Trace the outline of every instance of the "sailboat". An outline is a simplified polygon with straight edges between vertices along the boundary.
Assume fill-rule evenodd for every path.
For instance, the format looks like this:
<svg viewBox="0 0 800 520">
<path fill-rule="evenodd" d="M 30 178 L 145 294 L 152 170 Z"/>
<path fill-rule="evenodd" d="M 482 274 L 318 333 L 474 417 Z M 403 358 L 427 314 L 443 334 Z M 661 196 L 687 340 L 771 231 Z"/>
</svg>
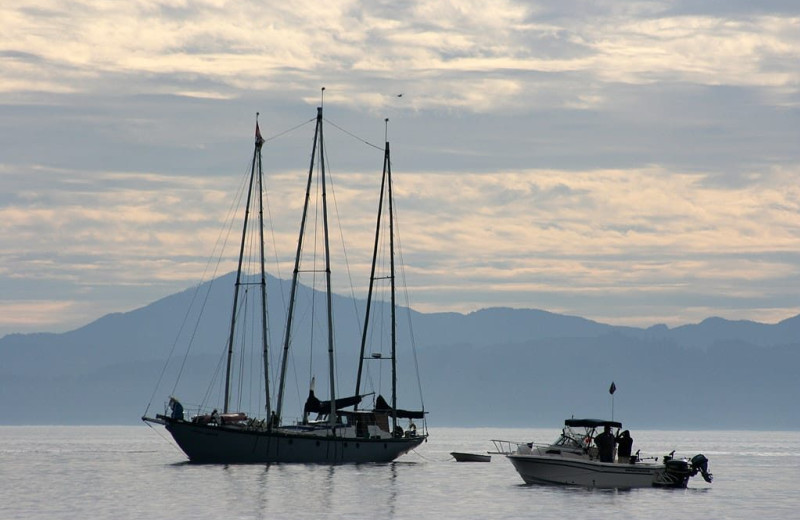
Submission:
<svg viewBox="0 0 800 520">
<path fill-rule="evenodd" d="M 261 152 L 264 142 L 256 120 L 256 136 L 249 177 L 249 183 L 228 339 L 222 412 L 205 410 L 189 417 L 178 399 L 171 398 L 163 414 L 142 417 L 144 422 L 163 425 L 190 461 L 202 463 L 358 463 L 391 461 L 417 447 L 428 438 L 424 407 L 420 410 L 405 410 L 397 407 L 397 353 L 394 219 L 390 151 L 387 135 L 384 153 L 383 170 L 370 278 L 354 395 L 337 397 L 335 364 L 326 173 L 326 153 L 323 136 L 323 110 L 321 105 L 317 110 L 311 157 L 291 285 L 275 403 L 272 403 L 269 359 L 266 273 L 265 269 L 263 181 Z M 315 171 L 317 189 L 321 188 L 324 260 L 325 289 L 329 400 L 319 400 L 313 379 L 300 419 L 293 422 L 284 420 L 287 376 L 299 285 L 298 274 L 304 270 L 301 262 Z M 249 291 L 254 285 L 260 298 L 260 347 L 263 352 L 263 382 L 265 407 L 252 415 L 236 408 L 232 400 L 234 343 L 237 339 L 240 291 Z M 389 280 L 391 292 L 391 348 L 387 354 L 367 352 L 375 280 Z M 364 391 L 365 365 L 374 361 L 391 364 L 391 400 Z M 257 276 L 246 276 L 242 266 L 248 229 L 252 224 L 250 207 L 258 213 L 258 230 L 260 270 Z M 385 243 L 388 217 L 389 273 L 376 273 L 379 260 L 378 243 Z M 374 401 L 370 407 L 358 408 L 371 395 Z"/>
</svg>

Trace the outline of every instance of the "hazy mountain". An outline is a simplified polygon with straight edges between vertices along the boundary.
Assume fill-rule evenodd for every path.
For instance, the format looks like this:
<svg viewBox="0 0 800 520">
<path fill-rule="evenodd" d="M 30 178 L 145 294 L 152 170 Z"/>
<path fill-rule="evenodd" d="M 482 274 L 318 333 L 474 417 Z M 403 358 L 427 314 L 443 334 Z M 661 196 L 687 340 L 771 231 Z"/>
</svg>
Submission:
<svg viewBox="0 0 800 520">
<path fill-rule="evenodd" d="M 800 426 L 795 410 L 800 388 L 796 374 L 800 359 L 800 315 L 773 325 L 717 318 L 673 328 L 660 325 L 644 329 L 614 326 L 538 310 L 495 308 L 468 313 L 410 313 L 430 425 L 557 427 L 568 416 L 610 417 L 611 399 L 607 389 L 613 379 L 618 389 L 614 396 L 615 416 L 631 427 L 684 428 L 794 429 Z M 0 339 L 0 424 L 129 423 L 137 421 L 150 401 L 156 413 L 171 392 L 199 400 L 218 367 L 227 339 L 233 276 L 228 275 L 127 313 L 107 315 L 79 329 L 61 334 L 13 334 Z M 342 394 L 352 391 L 364 303 L 336 295 L 334 302 L 339 387 Z M 269 278 L 270 342 L 277 351 L 282 343 L 288 282 Z M 286 411 L 298 406 L 308 389 L 303 375 L 288 390 Z M 398 330 L 405 372 L 410 370 L 408 347 L 411 339 L 401 317 Z M 303 373 L 311 363 L 311 356 L 300 348 L 292 357 L 292 372 Z M 417 387 L 401 377 L 401 397 L 415 393 Z M 190 355 L 183 361 L 186 338 L 195 337 Z M 311 339 L 298 331 L 294 345 L 310 343 Z M 162 375 L 159 379 L 168 357 L 178 361 Z M 181 386 L 173 387 L 176 372 L 182 366 Z M 203 319 L 194 327 L 199 307 L 204 307 Z M 300 292 L 313 297 L 312 290 L 302 287 Z"/>
</svg>

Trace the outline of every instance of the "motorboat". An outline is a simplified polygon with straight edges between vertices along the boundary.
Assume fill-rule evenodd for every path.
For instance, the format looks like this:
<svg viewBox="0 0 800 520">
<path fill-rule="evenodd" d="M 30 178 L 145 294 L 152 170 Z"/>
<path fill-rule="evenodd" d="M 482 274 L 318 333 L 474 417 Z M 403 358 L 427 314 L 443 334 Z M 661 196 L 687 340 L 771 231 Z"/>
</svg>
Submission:
<svg viewBox="0 0 800 520">
<path fill-rule="evenodd" d="M 480 454 L 461 452 L 451 452 L 450 455 L 454 458 L 456 462 L 491 462 L 491 455 L 485 454 Z"/>
<path fill-rule="evenodd" d="M 676 458 L 673 452 L 660 458 L 645 459 L 636 454 L 619 458 L 615 449 L 610 462 L 601 461 L 595 439 L 604 430 L 612 431 L 615 439 L 619 439 L 622 426 L 621 422 L 595 419 L 573 419 L 566 419 L 560 435 L 552 444 L 522 443 L 511 441 L 493 440 L 498 453 L 506 455 L 526 484 L 570 485 L 594 488 L 634 488 L 649 487 L 686 488 L 690 478 L 700 473 L 706 482 L 712 482 L 713 475 L 708 471 L 708 459 L 700 453 L 690 459 Z"/>
</svg>

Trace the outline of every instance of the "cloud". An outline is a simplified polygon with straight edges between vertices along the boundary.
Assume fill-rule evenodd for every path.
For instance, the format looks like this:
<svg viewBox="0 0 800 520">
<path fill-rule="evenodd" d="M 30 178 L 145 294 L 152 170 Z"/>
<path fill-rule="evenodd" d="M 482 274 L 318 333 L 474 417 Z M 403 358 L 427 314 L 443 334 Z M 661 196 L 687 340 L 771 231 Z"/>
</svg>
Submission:
<svg viewBox="0 0 800 520">
<path fill-rule="evenodd" d="M 627 323 L 700 319 L 711 309 L 727 309 L 727 316 L 781 318 L 799 310 L 787 287 L 797 287 L 800 151 L 798 72 L 800 10 L 792 2 L 586 2 L 483 2 L 353 1 L 314 2 L 140 1 L 124 3 L 31 1 L 1 6 L 0 158 L 0 279 L 6 304 L 40 317 L 58 305 L 65 317 L 132 308 L 194 283 L 227 218 L 232 192 L 248 167 L 255 112 L 260 112 L 262 133 L 272 136 L 312 118 L 325 85 L 326 118 L 371 143 L 382 143 L 384 117 L 390 117 L 403 245 L 416 305 L 425 309 L 473 309 L 488 305 L 533 306 Z M 363 162 L 361 144 L 327 126 L 334 185 L 356 271 L 367 262 L 375 200 L 371 195 L 382 153 L 370 148 Z M 265 147 L 277 256 L 285 273 L 293 251 L 310 129 L 302 129 Z"/>
<path fill-rule="evenodd" d="M 58 327 L 66 320 L 72 322 L 85 319 L 86 311 L 91 312 L 95 309 L 78 306 L 74 302 L 56 301 L 0 301 L 0 328 L 4 329 L 13 328 L 13 330 L 49 330 L 54 327 Z"/>
<path fill-rule="evenodd" d="M 797 276 L 797 231 L 792 216 L 800 212 L 800 192 L 793 181 L 799 171 L 777 172 L 768 183 L 732 189 L 705 185 L 702 175 L 673 173 L 655 166 L 648 169 L 583 171 L 531 170 L 499 172 L 492 175 L 464 172 L 396 173 L 395 185 L 404 259 L 412 280 L 412 300 L 419 295 L 422 308 L 470 310 L 501 301 L 535 302 L 535 293 L 632 296 L 697 290 L 730 299 L 760 299 L 768 292 L 789 294 L 785 281 Z M 17 200 L 0 209 L 4 250 L 20 252 L 5 256 L 5 276 L 19 280 L 48 278 L 78 284 L 91 293 L 98 286 L 162 284 L 164 289 L 178 289 L 202 277 L 212 244 L 220 242 L 219 223 L 235 219 L 229 208 L 232 189 L 225 177 L 198 178 L 126 173 L 82 174 L 71 172 L 69 184 L 56 181 L 67 172 L 40 171 L 37 189 L 19 192 Z M 340 172 L 332 191 L 353 272 L 367 272 L 378 183 L 377 174 Z M 290 270 L 302 197 L 303 171 L 269 173 L 270 227 L 283 273 Z M 235 251 L 226 254 L 221 272 L 234 268 Z M 494 293 L 489 297 L 476 295 L 486 289 Z"/>
<path fill-rule="evenodd" d="M 143 82 L 155 91 L 188 77 L 204 77 L 226 87 L 205 94 L 210 97 L 225 97 L 258 84 L 270 89 L 291 87 L 312 77 L 323 78 L 357 94 L 352 72 L 376 78 L 391 78 L 403 91 L 414 85 L 416 109 L 443 107 L 481 111 L 513 105 L 521 93 L 543 88 L 531 73 L 581 73 L 585 83 L 650 83 L 663 80 L 711 85 L 761 86 L 784 90 L 783 95 L 797 93 L 798 71 L 791 65 L 800 52 L 800 39 L 795 30 L 798 18 L 760 14 L 730 18 L 703 13 L 678 13 L 656 2 L 634 12 L 614 2 L 594 11 L 583 4 L 577 14 L 548 19 L 541 7 L 501 1 L 488 10 L 482 2 L 413 2 L 385 5 L 381 3 L 329 2 L 325 4 L 298 2 L 270 6 L 269 22 L 263 23 L 261 3 L 196 2 L 191 5 L 139 2 L 100 7 L 91 2 L 75 2 L 68 7 L 2 8 L 9 29 L 0 40 L 0 47 L 14 70 L 0 85 L 0 91 L 45 90 L 60 92 L 104 89 L 107 76 L 136 74 L 131 85 L 117 84 L 122 90 L 140 88 Z M 385 103 L 389 100 L 363 92 L 352 101 Z M 561 99 L 561 105 L 586 106 L 588 97 Z M 469 78 L 469 73 L 501 74 L 503 78 Z M 201 90 L 188 90 L 192 96 L 201 96 Z"/>
<path fill-rule="evenodd" d="M 796 228 L 786 217 L 799 211 L 798 194 L 788 177 L 776 185 L 744 188 L 738 190 L 704 187 L 699 175 L 677 175 L 656 168 L 642 171 L 605 171 L 573 172 L 539 171 L 507 173 L 490 176 L 454 174 L 433 183 L 430 176 L 417 180 L 425 185 L 406 197 L 423 203 L 426 210 L 412 213 L 412 228 L 421 229 L 431 206 L 441 209 L 428 217 L 437 221 L 436 232 L 413 237 L 418 249 L 406 250 L 406 260 L 422 257 L 428 272 L 419 276 L 421 291 L 445 294 L 478 293 L 480 285 L 491 284 L 498 302 L 511 300 L 535 306 L 537 292 L 611 297 L 645 295 L 661 299 L 660 293 L 678 293 L 693 290 L 716 295 L 718 299 L 761 298 L 767 294 L 788 293 L 777 287 L 797 275 Z M 481 306 L 464 297 L 443 297 L 443 301 L 461 301 L 461 310 L 473 310 Z"/>
</svg>

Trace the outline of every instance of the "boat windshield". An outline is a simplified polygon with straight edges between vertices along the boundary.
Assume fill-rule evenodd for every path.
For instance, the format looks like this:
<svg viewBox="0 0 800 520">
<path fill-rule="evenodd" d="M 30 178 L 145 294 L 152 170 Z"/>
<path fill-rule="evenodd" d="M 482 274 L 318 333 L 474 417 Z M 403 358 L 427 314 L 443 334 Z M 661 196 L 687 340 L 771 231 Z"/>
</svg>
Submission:
<svg viewBox="0 0 800 520">
<path fill-rule="evenodd" d="M 565 427 L 559 437 L 553 445 L 557 446 L 569 448 L 579 449 L 583 447 L 582 440 L 585 435 L 574 431 L 571 427 Z"/>
</svg>

